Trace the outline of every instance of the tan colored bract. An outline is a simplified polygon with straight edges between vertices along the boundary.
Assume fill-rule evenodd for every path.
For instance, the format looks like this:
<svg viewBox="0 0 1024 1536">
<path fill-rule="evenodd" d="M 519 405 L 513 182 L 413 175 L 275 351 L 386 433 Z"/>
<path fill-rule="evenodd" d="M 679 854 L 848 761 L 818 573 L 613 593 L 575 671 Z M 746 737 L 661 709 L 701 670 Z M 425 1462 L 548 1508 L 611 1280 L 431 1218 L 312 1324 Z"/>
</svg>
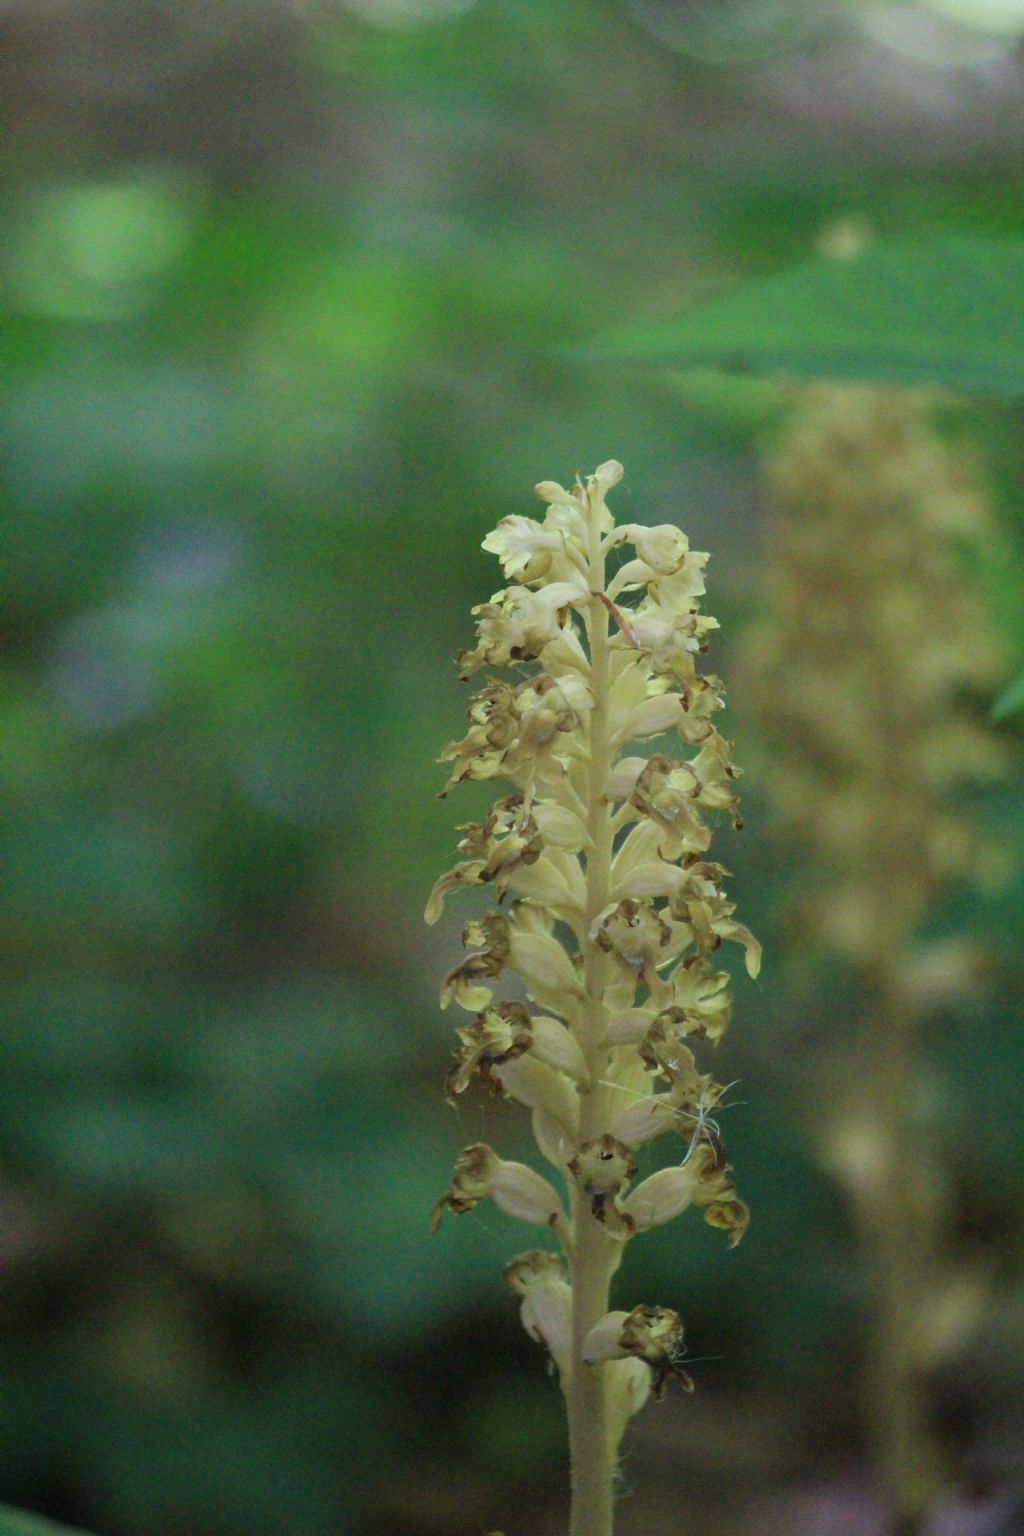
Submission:
<svg viewBox="0 0 1024 1536">
<path fill-rule="evenodd" d="M 724 938 L 743 945 L 748 972 L 757 975 L 761 950 L 723 891 L 727 871 L 706 859 L 713 836 L 705 814 L 724 811 L 739 825 L 731 747 L 713 723 L 722 705 L 722 684 L 696 667 L 715 620 L 699 612 L 707 555 L 693 552 L 677 526 L 615 525 L 605 499 L 624 471 L 612 460 L 569 490 L 547 481 L 535 489 L 548 508 L 544 523 L 520 516 L 506 517 L 484 541 L 511 584 L 476 609 L 478 645 L 458 656 L 464 679 L 491 668 L 469 709 L 470 730 L 441 753 L 451 772 L 445 792 L 466 781 L 504 780 L 509 786 L 482 823 L 462 826 L 461 861 L 437 882 L 427 907 L 427 922 L 438 921 L 446 898 L 466 887 L 490 886 L 503 909 L 470 919 L 463 940 L 474 952 L 445 975 L 440 996 L 475 1016 L 462 1028 L 447 1091 L 460 1095 L 474 1079 L 530 1109 L 537 1147 L 565 1184 L 569 1209 L 547 1178 L 478 1144 L 461 1153 L 450 1190 L 435 1204 L 433 1224 L 488 1197 L 518 1219 L 553 1228 L 565 1257 L 535 1249 L 512 1260 L 505 1272 L 529 1335 L 546 1346 L 558 1371 L 568 1408 L 573 1482 L 572 1536 L 607 1536 L 612 1527 L 611 1478 L 622 1431 L 653 1388 L 659 1397 L 669 1378 L 693 1385 L 673 1363 L 683 1343 L 679 1315 L 660 1306 L 609 1312 L 608 1286 L 628 1240 L 696 1205 L 736 1242 L 749 1216 L 735 1192 L 717 1123 L 708 1115 L 725 1091 L 695 1061 L 692 1043 L 719 1040 L 729 1019 L 728 977 L 713 960 Z M 680 1138 L 679 1161 L 636 1184 L 638 1148 L 662 1134 Z M 491 988 L 505 971 L 519 977 L 533 1006 L 497 1000 Z M 678 755 L 637 753 L 635 745 L 671 732 L 679 739 Z"/>
</svg>

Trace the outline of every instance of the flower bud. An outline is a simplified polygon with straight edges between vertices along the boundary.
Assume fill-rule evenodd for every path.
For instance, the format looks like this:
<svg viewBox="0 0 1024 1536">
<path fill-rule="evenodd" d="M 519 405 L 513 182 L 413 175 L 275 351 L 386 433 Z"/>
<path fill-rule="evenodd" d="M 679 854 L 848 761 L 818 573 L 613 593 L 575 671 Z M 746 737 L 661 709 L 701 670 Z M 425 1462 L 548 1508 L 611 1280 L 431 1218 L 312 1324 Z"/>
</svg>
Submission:
<svg viewBox="0 0 1024 1536">
<path fill-rule="evenodd" d="M 648 698 L 630 715 L 617 733 L 619 740 L 644 739 L 659 735 L 677 726 L 682 718 L 683 708 L 679 694 L 671 692 L 664 692 Z"/>
<path fill-rule="evenodd" d="M 693 1202 L 700 1177 L 687 1165 L 661 1169 L 638 1185 L 623 1202 L 623 1210 L 634 1222 L 637 1230 L 644 1230 L 666 1223 L 680 1214 Z"/>
<path fill-rule="evenodd" d="M 580 1046 L 570 1031 L 556 1019 L 541 1015 L 532 1017 L 533 1053 L 538 1060 L 578 1082 L 582 1082 L 587 1076 L 585 1063 Z"/>
<path fill-rule="evenodd" d="M 610 460 L 601 464 L 588 479 L 588 489 L 603 497 L 607 492 L 621 481 L 624 475 L 624 466 L 616 460 Z"/>
<path fill-rule="evenodd" d="M 688 537 L 674 524 L 664 524 L 651 527 L 633 524 L 620 526 L 616 531 L 618 537 L 633 544 L 640 561 L 644 562 L 654 573 L 665 575 L 677 572 L 684 561 L 689 548 Z"/>
<path fill-rule="evenodd" d="M 609 1023 L 607 1031 L 607 1043 L 614 1045 L 636 1045 L 642 1040 L 652 1022 L 652 1010 L 645 1008 L 632 1008 L 612 1018 Z"/>
<path fill-rule="evenodd" d="M 565 1372 L 571 1337 L 571 1317 L 572 1295 L 563 1263 L 558 1256 L 548 1251 L 532 1250 L 515 1256 L 506 1266 L 503 1272 L 506 1284 L 521 1300 L 521 1320 L 526 1331 L 532 1338 L 546 1345 L 561 1372 Z"/>
<path fill-rule="evenodd" d="M 589 1330 L 584 1341 L 582 1357 L 587 1364 L 624 1357 L 628 1352 L 622 1348 L 621 1340 L 623 1327 L 629 1314 L 623 1310 L 608 1312 Z"/>
<path fill-rule="evenodd" d="M 563 1174 L 573 1149 L 573 1139 L 562 1124 L 543 1109 L 535 1108 L 532 1113 L 531 1121 L 534 1138 L 543 1156 Z"/>
<path fill-rule="evenodd" d="M 640 1146 L 668 1131 L 679 1129 L 679 1113 L 668 1094 L 641 1094 L 613 1117 L 611 1128 L 611 1133 L 615 1139 L 633 1148 Z"/>
<path fill-rule="evenodd" d="M 534 488 L 535 493 L 541 500 L 550 505 L 566 506 L 583 510 L 582 503 L 578 497 L 565 490 L 561 485 L 552 481 L 543 481 L 536 484 Z"/>
<path fill-rule="evenodd" d="M 643 1361 L 633 1357 L 608 1361 L 603 1367 L 606 1393 L 609 1449 L 609 1459 L 613 1460 L 628 1421 L 643 1407 L 651 1393 L 652 1371 Z"/>
<path fill-rule="evenodd" d="M 591 847 L 591 841 L 584 822 L 577 812 L 569 808 L 548 802 L 535 807 L 534 813 L 537 824 L 547 847 L 560 849 L 570 853 L 578 853 Z"/>
<path fill-rule="evenodd" d="M 562 945 L 550 934 L 520 932 L 513 924 L 508 965 L 523 979 L 530 996 L 543 1007 L 568 1015 L 577 1011 L 578 1000 L 583 996 L 579 978 Z"/>
<path fill-rule="evenodd" d="M 570 1136 L 575 1136 L 579 1122 L 579 1101 L 576 1088 L 566 1076 L 537 1058 L 531 1053 L 510 1059 L 494 1069 L 494 1076 L 508 1096 L 534 1110 L 542 1110 L 566 1130 Z"/>
<path fill-rule="evenodd" d="M 638 778 L 646 767 L 647 759 L 637 756 L 621 757 L 610 771 L 606 784 L 606 794 L 610 800 L 624 800 L 629 798 Z"/>
<path fill-rule="evenodd" d="M 522 1163 L 502 1161 L 486 1144 L 472 1144 L 459 1153 L 451 1187 L 434 1205 L 431 1216 L 431 1229 L 436 1232 L 446 1207 L 456 1214 L 463 1214 L 489 1195 L 503 1211 L 515 1218 L 534 1224 L 564 1228 L 565 1220 L 560 1200 L 552 1186 L 541 1176 Z"/>
<path fill-rule="evenodd" d="M 560 1200 L 555 1190 L 544 1178 L 526 1165 L 515 1162 L 500 1162 L 494 1173 L 490 1192 L 495 1204 L 513 1218 L 532 1224 L 553 1226 L 564 1225 L 564 1214 Z"/>
</svg>

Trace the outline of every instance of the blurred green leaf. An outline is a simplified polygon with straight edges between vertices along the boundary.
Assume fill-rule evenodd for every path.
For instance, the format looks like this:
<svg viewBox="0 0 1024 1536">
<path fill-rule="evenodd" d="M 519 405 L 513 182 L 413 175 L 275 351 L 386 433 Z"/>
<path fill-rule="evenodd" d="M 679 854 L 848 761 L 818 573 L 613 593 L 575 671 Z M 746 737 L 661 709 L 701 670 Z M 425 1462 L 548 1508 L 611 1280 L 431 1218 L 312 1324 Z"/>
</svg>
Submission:
<svg viewBox="0 0 1024 1536">
<path fill-rule="evenodd" d="M 1024 712 L 1024 671 L 1022 671 L 1014 681 L 1006 688 L 993 705 L 992 714 L 993 721 L 998 722 Z"/>
<path fill-rule="evenodd" d="M 11 290 L 16 307 L 66 320 L 110 321 L 145 310 L 165 269 L 175 261 L 189 238 L 188 192 L 180 177 L 130 173 L 94 184 L 55 183 L 32 187 L 15 202 L 11 224 Z"/>
<path fill-rule="evenodd" d="M 0 1536 L 61 1536 L 61 1532 L 68 1536 L 72 1536 L 77 1529 L 53 1522 L 31 1513 L 6 1506 L 0 1506 Z"/>
<path fill-rule="evenodd" d="M 790 373 L 803 377 L 845 378 L 934 387 L 1011 399 L 1024 396 L 1024 242 L 965 235 L 937 238 L 912 244 L 873 244 L 849 261 L 819 258 L 753 283 L 675 316 L 616 329 L 585 350 L 586 358 Z"/>
</svg>

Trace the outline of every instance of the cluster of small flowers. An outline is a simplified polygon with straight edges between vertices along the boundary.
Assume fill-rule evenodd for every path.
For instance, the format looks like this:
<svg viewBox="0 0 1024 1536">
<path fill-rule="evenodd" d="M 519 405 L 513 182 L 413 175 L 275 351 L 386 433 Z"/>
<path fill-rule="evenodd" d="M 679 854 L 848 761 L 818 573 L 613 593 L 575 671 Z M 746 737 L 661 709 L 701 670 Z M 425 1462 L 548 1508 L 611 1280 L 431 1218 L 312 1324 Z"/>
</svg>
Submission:
<svg viewBox="0 0 1024 1536">
<path fill-rule="evenodd" d="M 879 1477 L 907 1529 L 920 1529 L 941 1480 L 940 1461 L 930 1437 L 926 1382 L 943 1357 L 960 1353 L 984 1303 L 984 1282 L 951 1264 L 950 1157 L 940 1138 L 949 1111 L 930 1119 L 919 1087 L 928 1070 L 917 1041 L 921 1019 L 975 982 L 977 960 L 971 944 L 921 941 L 917 930 L 946 881 L 999 868 L 964 814 L 964 785 L 1000 773 L 1003 753 L 980 717 L 1000 671 L 975 577 L 982 548 L 995 540 L 985 496 L 970 456 L 936 432 L 934 396 L 869 386 L 818 384 L 800 389 L 769 468 L 774 513 L 765 543 L 764 618 L 748 635 L 747 695 L 760 703 L 760 734 L 770 750 L 757 773 L 774 807 L 780 844 L 802 857 L 802 910 L 789 933 L 804 931 L 847 961 L 862 983 L 865 1020 L 846 1063 L 837 1063 L 842 1041 L 820 1041 L 838 1065 L 807 1094 L 815 1106 L 814 1136 L 851 1197 L 865 1251 L 873 1336 L 864 1374 L 870 1391 L 865 1416 L 873 1436 Z"/>
<path fill-rule="evenodd" d="M 977 872 L 984 856 L 956 793 L 965 782 L 997 776 L 1003 759 L 998 744 L 979 722 L 970 697 L 990 697 L 1000 670 L 971 570 L 981 544 L 992 537 L 988 507 L 969 458 L 938 436 L 931 422 L 935 400 L 924 393 L 824 383 L 804 389 L 770 467 L 774 507 L 765 572 L 766 618 L 749 634 L 749 697 L 761 700 L 761 735 L 777 750 L 759 773 L 777 810 L 781 840 L 802 849 L 819 880 L 805 911 L 806 926 L 864 970 L 874 972 L 882 954 L 898 951 L 911 935 L 938 889 L 951 877 Z"/>
<path fill-rule="evenodd" d="M 573 1275 L 580 1220 L 599 1223 L 603 1241 L 620 1249 L 634 1234 L 666 1222 L 694 1204 L 736 1243 L 749 1218 L 735 1191 L 713 1112 L 725 1090 L 697 1065 L 691 1043 L 720 1040 L 729 1020 L 728 977 L 711 959 L 724 938 L 743 945 L 749 974 L 757 974 L 760 949 L 723 892 L 725 869 L 707 859 L 712 833 L 703 813 L 725 811 L 739 824 L 730 745 L 714 726 L 723 699 L 720 681 L 695 669 L 715 620 L 699 612 L 706 560 L 676 526 L 615 525 L 604 498 L 623 473 L 613 460 L 568 490 L 548 481 L 535 488 L 548 509 L 544 521 L 506 516 L 482 546 L 499 558 L 508 586 L 476 609 L 478 644 L 459 656 L 463 679 L 491 668 L 511 670 L 511 678 L 488 676 L 468 709 L 469 731 L 441 754 L 452 770 L 446 791 L 463 782 L 502 779 L 512 786 L 481 823 L 461 826 L 460 861 L 436 883 L 426 919 L 436 923 L 446 897 L 466 887 L 490 886 L 502 906 L 468 922 L 462 938 L 470 953 L 441 982 L 442 1006 L 454 1002 L 473 1018 L 457 1030 L 460 1045 L 447 1090 L 457 1096 L 475 1079 L 530 1109 L 536 1145 L 577 1196 L 568 1215 L 553 1184 L 525 1164 L 503 1160 L 487 1145 L 467 1146 L 432 1217 L 467 1211 L 487 1196 L 515 1218 L 554 1229 L 566 1257 L 538 1249 L 515 1257 L 505 1270 L 528 1332 L 549 1349 L 565 1388 L 571 1371 Z M 606 1313 L 588 1331 L 581 1359 L 608 1362 L 611 1453 L 629 1417 L 671 1375 L 690 1383 L 672 1364 L 682 1335 L 679 1318 L 665 1308 Z M 633 1186 L 637 1149 L 667 1132 L 683 1139 L 681 1159 Z M 631 753 L 628 745 L 674 732 L 683 746 L 679 755 Z M 496 1000 L 492 985 L 505 972 L 519 977 L 530 1002 Z M 619 566 L 606 584 L 605 561 L 612 554 Z"/>
</svg>

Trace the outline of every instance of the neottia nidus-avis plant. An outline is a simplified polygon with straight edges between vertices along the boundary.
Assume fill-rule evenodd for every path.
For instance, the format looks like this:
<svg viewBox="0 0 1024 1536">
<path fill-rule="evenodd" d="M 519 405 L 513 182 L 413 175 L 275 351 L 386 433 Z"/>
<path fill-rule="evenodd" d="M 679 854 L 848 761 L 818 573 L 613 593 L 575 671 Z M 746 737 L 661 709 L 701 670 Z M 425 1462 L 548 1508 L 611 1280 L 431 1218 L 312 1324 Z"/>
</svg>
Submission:
<svg viewBox="0 0 1024 1536">
<path fill-rule="evenodd" d="M 562 1250 L 533 1249 L 513 1257 L 504 1270 L 528 1333 L 550 1353 L 567 1403 L 572 1469 L 572 1536 L 608 1536 L 612 1522 L 612 1473 L 623 1430 L 651 1392 L 660 1397 L 671 1378 L 690 1391 L 693 1383 L 678 1365 L 683 1329 L 678 1313 L 659 1305 L 609 1311 L 609 1286 L 628 1240 L 696 1206 L 736 1244 L 749 1218 L 736 1192 L 714 1113 L 725 1091 L 696 1060 L 728 1027 L 731 999 L 715 954 L 724 939 L 743 945 L 748 973 L 756 976 L 761 952 L 724 892 L 725 870 L 710 859 L 708 812 L 727 812 L 739 826 L 732 748 L 715 727 L 723 685 L 696 665 L 717 622 L 699 611 L 707 554 L 694 552 L 677 526 L 616 525 L 604 501 L 624 471 L 612 460 L 569 490 L 549 481 L 535 487 L 548 509 L 543 523 L 523 516 L 504 517 L 482 546 L 499 558 L 508 586 L 476 609 L 478 644 L 458 657 L 464 680 L 485 673 L 468 711 L 470 730 L 441 754 L 452 770 L 446 791 L 466 781 L 505 780 L 508 787 L 482 823 L 461 826 L 460 862 L 437 882 L 427 906 L 427 922 L 437 922 L 445 899 L 467 887 L 491 886 L 498 906 L 468 922 L 462 939 L 470 953 L 443 978 L 441 1000 L 467 1011 L 447 1091 L 459 1096 L 475 1079 L 528 1108 L 538 1149 L 563 1182 L 567 1199 L 541 1174 L 478 1143 L 461 1151 L 450 1188 L 434 1207 L 433 1225 L 488 1198 L 515 1218 L 552 1230 Z M 636 1183 L 637 1150 L 660 1135 L 678 1139 L 678 1160 Z M 530 1002 L 496 1000 L 491 984 L 505 971 L 520 977 Z M 644 756 L 635 746 L 671 733 L 673 746 Z"/>
<path fill-rule="evenodd" d="M 971 820 L 971 789 L 997 780 L 1005 766 L 1002 746 L 983 721 L 1002 668 L 989 628 L 980 576 L 999 541 L 980 470 L 972 455 L 937 430 L 938 397 L 876 386 L 820 384 L 801 388 L 769 462 L 772 514 L 762 567 L 764 614 L 747 639 L 750 688 L 768 751 L 758 773 L 777 824 L 779 846 L 800 859 L 803 901 L 787 918 L 786 932 L 848 962 L 864 1018 L 860 1027 L 829 1033 L 828 1081 L 804 1096 L 815 1105 L 814 1137 L 850 1195 L 863 1248 L 869 1328 L 865 1366 L 865 1416 L 878 1478 L 903 1536 L 922 1531 L 949 1471 L 932 1400 L 938 1366 L 961 1349 L 978 1318 L 984 1287 L 959 1262 L 949 1129 L 957 1109 L 936 1086 L 927 1041 L 934 1017 L 975 985 L 978 956 L 969 943 L 928 937 L 928 914 L 954 883 L 998 881 L 1000 859 Z"/>
</svg>

